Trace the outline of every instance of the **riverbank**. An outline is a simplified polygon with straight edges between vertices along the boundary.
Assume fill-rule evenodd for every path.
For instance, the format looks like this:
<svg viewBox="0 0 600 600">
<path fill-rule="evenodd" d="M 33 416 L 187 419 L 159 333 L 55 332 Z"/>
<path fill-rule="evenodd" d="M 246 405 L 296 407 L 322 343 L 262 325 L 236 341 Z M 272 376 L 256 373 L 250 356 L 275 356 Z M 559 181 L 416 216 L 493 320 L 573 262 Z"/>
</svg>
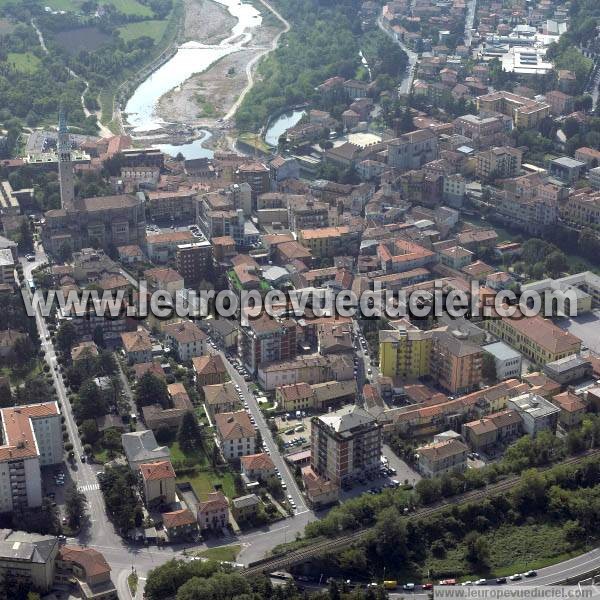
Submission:
<svg viewBox="0 0 600 600">
<path fill-rule="evenodd" d="M 232 28 L 236 25 L 237 19 L 230 14 L 226 7 L 211 0 L 183 0 L 184 12 L 185 12 L 182 35 L 184 42 L 191 41 L 197 41 L 209 45 L 217 44 L 228 37 Z"/>
<path fill-rule="evenodd" d="M 257 5 L 261 10 L 262 23 L 258 26 L 251 29 L 252 37 L 248 45 L 223 57 L 211 65 L 206 71 L 192 75 L 182 84 L 161 97 L 158 103 L 156 112 L 160 119 L 173 123 L 179 123 L 196 128 L 219 129 L 217 120 L 229 117 L 249 84 L 252 71 L 259 58 L 272 49 L 284 27 L 277 19 L 266 19 L 267 8 Z M 196 40 L 206 44 L 213 43 L 213 39 L 207 37 L 207 32 L 197 31 Z M 222 7 L 211 0 L 201 0 L 205 5 Z M 210 140 L 214 145 L 221 137 L 217 135 Z M 227 36 L 221 31 L 217 35 L 223 39 Z M 196 0 L 187 0 L 193 4 Z"/>
<path fill-rule="evenodd" d="M 212 65 L 206 71 L 193 75 L 181 85 L 160 98 L 157 108 L 157 115 L 165 121 L 184 124 L 194 127 L 213 128 L 217 126 L 217 119 L 221 119 L 229 113 L 248 84 L 247 66 L 253 64 L 260 55 L 264 54 L 279 32 L 276 27 L 260 25 L 253 32 L 251 49 L 244 48 L 223 57 Z"/>
</svg>

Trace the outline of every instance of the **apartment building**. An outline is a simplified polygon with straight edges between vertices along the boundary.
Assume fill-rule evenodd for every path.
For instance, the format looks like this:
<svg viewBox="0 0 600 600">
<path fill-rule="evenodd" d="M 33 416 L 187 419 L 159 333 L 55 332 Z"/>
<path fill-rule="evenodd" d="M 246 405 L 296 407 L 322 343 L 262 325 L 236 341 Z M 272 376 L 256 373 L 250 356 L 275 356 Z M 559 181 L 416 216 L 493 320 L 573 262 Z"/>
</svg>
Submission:
<svg viewBox="0 0 600 600">
<path fill-rule="evenodd" d="M 168 267 L 162 268 L 157 267 L 144 271 L 144 276 L 148 282 L 148 286 L 153 290 L 163 290 L 168 292 L 173 297 L 175 297 L 176 293 L 184 288 L 184 280 L 180 273 L 173 269 Z"/>
<path fill-rule="evenodd" d="M 146 203 L 147 213 L 150 218 L 157 221 L 171 220 L 172 221 L 184 219 L 188 220 L 194 216 L 194 207 L 193 200 L 196 194 L 195 190 L 187 189 L 181 189 L 172 191 L 153 191 L 147 192 L 147 201 Z"/>
<path fill-rule="evenodd" d="M 600 167 L 596 167 L 589 170 L 589 182 L 591 187 L 595 190 L 600 190 Z"/>
<path fill-rule="evenodd" d="M 382 442 L 381 427 L 373 417 L 363 409 L 355 405 L 349 405 L 338 410 L 311 419 L 311 466 L 317 474 L 339 487 L 356 477 L 360 477 L 379 468 Z"/>
<path fill-rule="evenodd" d="M 390 167 L 404 171 L 422 168 L 421 167 L 425 164 L 438 158 L 438 140 L 436 135 L 431 129 L 421 129 L 401 135 L 400 137 L 389 142 L 388 149 L 388 164 Z"/>
<path fill-rule="evenodd" d="M 324 356 L 318 355 L 313 355 L 298 357 L 294 360 L 279 361 L 259 367 L 257 377 L 258 384 L 266 391 L 274 391 L 278 386 L 304 382 L 312 384 L 335 380 L 342 381 L 353 379 L 353 373 L 354 365 L 351 357 L 345 354 Z"/>
<path fill-rule="evenodd" d="M 0 576 L 7 591 L 16 588 L 21 585 L 32 588 L 41 592 L 49 592 L 54 585 L 56 560 L 59 549 L 58 538 L 54 536 L 29 533 L 7 529 L 0 529 Z"/>
<path fill-rule="evenodd" d="M 483 353 L 481 347 L 457 336 L 454 332 L 444 331 L 434 333 L 432 340 L 430 373 L 432 377 L 441 388 L 452 394 L 461 394 L 472 390 L 479 386 L 482 378 L 481 371 Z"/>
<path fill-rule="evenodd" d="M 486 451 L 499 444 L 505 445 L 515 439 L 521 434 L 522 428 L 522 420 L 518 412 L 514 410 L 503 410 L 463 424 L 461 430 L 462 436 L 469 446 L 475 451 Z"/>
<path fill-rule="evenodd" d="M 492 204 L 495 208 L 496 214 L 502 221 L 533 235 L 540 235 L 550 226 L 557 222 L 559 214 L 559 205 L 568 198 L 568 189 L 549 181 L 547 177 L 536 173 L 522 176 L 504 182 L 502 190 L 491 189 L 492 195 Z"/>
<path fill-rule="evenodd" d="M 512 118 L 515 126 L 526 128 L 532 128 L 537 126 L 541 120 L 550 114 L 550 105 L 544 102 L 539 102 L 532 99 L 505 91 L 499 91 L 477 97 L 477 107 L 479 112 L 492 112 L 501 113 Z"/>
<path fill-rule="evenodd" d="M 148 257 L 152 262 L 162 264 L 166 263 L 175 257 L 179 245 L 186 244 L 191 244 L 197 240 L 190 231 L 168 231 L 166 232 L 148 235 L 146 239 L 146 248 Z"/>
<path fill-rule="evenodd" d="M 440 476 L 449 473 L 463 473 L 466 469 L 468 448 L 464 443 L 457 439 L 452 439 L 435 442 L 416 449 L 417 463 L 419 471 L 423 476 L 428 478 Z"/>
<path fill-rule="evenodd" d="M 330 207 L 327 203 L 318 201 L 309 196 L 302 196 L 294 195 L 289 198 L 287 206 L 288 214 L 288 226 L 291 231 L 297 234 L 300 230 L 324 228 L 330 226 L 329 217 Z"/>
<path fill-rule="evenodd" d="M 164 326 L 163 331 L 170 346 L 176 353 L 178 358 L 181 362 L 191 361 L 193 357 L 198 357 L 205 354 L 208 337 L 193 321 L 186 320 L 173 323 L 169 323 Z"/>
<path fill-rule="evenodd" d="M 415 380 L 430 373 L 430 365 L 433 331 L 423 331 L 406 320 L 394 326 L 394 329 L 384 330 L 379 331 L 379 371 L 382 376 L 397 378 L 406 381 Z"/>
<path fill-rule="evenodd" d="M 292 320 L 279 320 L 264 314 L 258 318 L 250 321 L 245 325 L 240 325 L 238 351 L 241 359 L 246 368 L 252 373 L 256 373 L 261 366 L 272 362 L 289 360 L 295 357 L 297 353 L 296 334 L 296 323 Z"/>
<path fill-rule="evenodd" d="M 387 273 L 396 273 L 408 271 L 428 266 L 437 262 L 437 257 L 435 253 L 416 243 L 402 239 L 396 239 L 391 242 L 379 244 L 377 248 L 377 256 L 381 265 L 381 270 Z"/>
<path fill-rule="evenodd" d="M 226 460 L 234 460 L 244 456 L 254 454 L 255 452 L 256 433 L 250 421 L 248 413 L 244 410 L 240 411 L 225 413 L 220 413 L 215 415 L 215 422 L 217 433 L 217 439 L 221 450 Z"/>
<path fill-rule="evenodd" d="M 270 189 L 270 170 L 265 164 L 257 162 L 249 162 L 239 166 L 235 173 L 234 178 L 236 183 L 241 184 L 245 183 L 250 186 L 252 199 L 254 203 L 258 195 L 268 192 Z"/>
<path fill-rule="evenodd" d="M 514 317 L 503 317 L 499 319 L 489 319 L 484 322 L 485 326 L 492 334 L 508 343 L 512 347 L 538 365 L 542 365 L 579 352 L 581 348 L 581 340 L 572 334 L 561 329 L 555 325 L 551 321 L 540 316 L 526 317 L 518 314 Z"/>
<path fill-rule="evenodd" d="M 312 256 L 316 258 L 332 258 L 339 255 L 354 255 L 358 253 L 361 237 L 361 230 L 348 226 L 340 226 L 338 227 L 328 227 L 312 229 L 303 229 L 298 231 L 298 240 L 302 245 L 310 250 Z"/>
<path fill-rule="evenodd" d="M 600 225 L 600 191 L 587 188 L 576 190 L 570 194 L 567 201 L 561 206 L 560 211 L 561 217 L 566 220 L 581 226 L 593 226 Z M 590 170 L 590 183 L 592 175 Z"/>
<path fill-rule="evenodd" d="M 509 399 L 507 403 L 508 408 L 515 410 L 521 418 L 523 423 L 523 430 L 530 435 L 533 436 L 542 431 L 549 431 L 555 433 L 560 413 L 560 409 L 540 395 L 529 392 L 522 395 Z"/>
<path fill-rule="evenodd" d="M 439 253 L 441 265 L 442 264 L 456 270 L 459 270 L 471 263 L 474 253 L 467 249 L 459 246 L 451 246 L 453 247 L 442 249 Z"/>
<path fill-rule="evenodd" d="M 0 513 L 6 513 L 21 508 L 42 506 L 42 492 L 41 467 L 61 463 L 63 459 L 63 442 L 60 410 L 56 402 L 45 403 L 0 409 L 0 417 L 2 421 L 3 443 L 0 447 Z"/>
<path fill-rule="evenodd" d="M 499 139 L 501 139 L 508 129 L 503 116 L 487 116 L 467 114 L 457 118 L 453 123 L 454 133 L 471 139 L 473 144 L 469 144 L 476 149 L 488 147 L 495 145 Z"/>
<path fill-rule="evenodd" d="M 207 240 L 193 242 L 178 245 L 175 253 L 176 271 L 182 275 L 185 285 L 189 287 L 207 278 L 212 271 L 213 257 L 213 251 L 211 243 Z"/>
<path fill-rule="evenodd" d="M 495 147 L 484 150 L 476 155 L 476 175 L 483 179 L 498 179 L 515 177 L 520 173 L 521 167 L 522 151 L 511 147 L 506 146 L 502 147 Z"/>
</svg>

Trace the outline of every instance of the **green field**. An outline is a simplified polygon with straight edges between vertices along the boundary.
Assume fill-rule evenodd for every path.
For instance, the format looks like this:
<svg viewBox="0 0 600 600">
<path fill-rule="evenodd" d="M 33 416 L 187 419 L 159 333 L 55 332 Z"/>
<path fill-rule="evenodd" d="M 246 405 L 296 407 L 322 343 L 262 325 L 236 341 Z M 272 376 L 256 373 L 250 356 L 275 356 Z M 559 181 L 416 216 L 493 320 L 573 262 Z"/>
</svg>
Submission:
<svg viewBox="0 0 600 600">
<path fill-rule="evenodd" d="M 81 4 L 81 0 L 46 0 L 43 6 L 48 6 L 52 9 L 56 11 L 65 11 L 74 12 L 79 10 Z"/>
<path fill-rule="evenodd" d="M 163 20 L 150 20 L 139 22 L 134 22 L 118 28 L 120 37 L 125 41 L 131 41 L 144 36 L 150 37 L 156 42 L 161 41 L 168 23 L 168 19 Z"/>
<path fill-rule="evenodd" d="M 194 553 L 197 556 L 204 557 L 212 560 L 233 562 L 241 550 L 241 545 L 231 545 L 227 546 L 216 547 Z"/>
<path fill-rule="evenodd" d="M 30 74 L 35 72 L 38 68 L 41 62 L 40 58 L 29 52 L 24 53 L 8 53 L 7 58 L 7 63 L 13 66 L 19 72 Z"/>
<path fill-rule="evenodd" d="M 137 0 L 99 0 L 99 3 L 104 5 L 111 4 L 120 12 L 128 15 L 147 16 L 151 16 L 154 14 L 150 7 L 140 4 Z"/>
</svg>

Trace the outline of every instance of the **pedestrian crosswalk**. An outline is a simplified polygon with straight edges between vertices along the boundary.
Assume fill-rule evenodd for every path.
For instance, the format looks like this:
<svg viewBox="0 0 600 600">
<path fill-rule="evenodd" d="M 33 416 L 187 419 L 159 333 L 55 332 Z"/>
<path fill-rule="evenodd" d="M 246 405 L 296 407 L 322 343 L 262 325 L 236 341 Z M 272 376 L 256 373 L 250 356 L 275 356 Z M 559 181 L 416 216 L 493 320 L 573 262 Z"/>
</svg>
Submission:
<svg viewBox="0 0 600 600">
<path fill-rule="evenodd" d="M 101 489 L 99 483 L 92 483 L 94 484 L 80 485 L 78 486 L 78 490 L 81 492 L 93 491 Z"/>
</svg>

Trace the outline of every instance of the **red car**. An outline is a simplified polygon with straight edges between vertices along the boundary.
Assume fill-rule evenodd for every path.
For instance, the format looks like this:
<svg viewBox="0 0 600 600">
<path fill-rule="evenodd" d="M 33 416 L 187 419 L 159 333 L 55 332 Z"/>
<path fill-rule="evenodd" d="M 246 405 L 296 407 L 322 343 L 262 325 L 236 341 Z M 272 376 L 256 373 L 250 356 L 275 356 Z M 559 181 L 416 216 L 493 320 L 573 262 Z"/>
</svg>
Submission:
<svg viewBox="0 0 600 600">
<path fill-rule="evenodd" d="M 456 579 L 447 579 L 439 581 L 439 585 L 449 585 L 451 586 L 456 585 Z"/>
<path fill-rule="evenodd" d="M 433 588 L 433 584 L 429 582 L 423 584 L 422 587 L 423 590 L 432 590 Z"/>
</svg>

